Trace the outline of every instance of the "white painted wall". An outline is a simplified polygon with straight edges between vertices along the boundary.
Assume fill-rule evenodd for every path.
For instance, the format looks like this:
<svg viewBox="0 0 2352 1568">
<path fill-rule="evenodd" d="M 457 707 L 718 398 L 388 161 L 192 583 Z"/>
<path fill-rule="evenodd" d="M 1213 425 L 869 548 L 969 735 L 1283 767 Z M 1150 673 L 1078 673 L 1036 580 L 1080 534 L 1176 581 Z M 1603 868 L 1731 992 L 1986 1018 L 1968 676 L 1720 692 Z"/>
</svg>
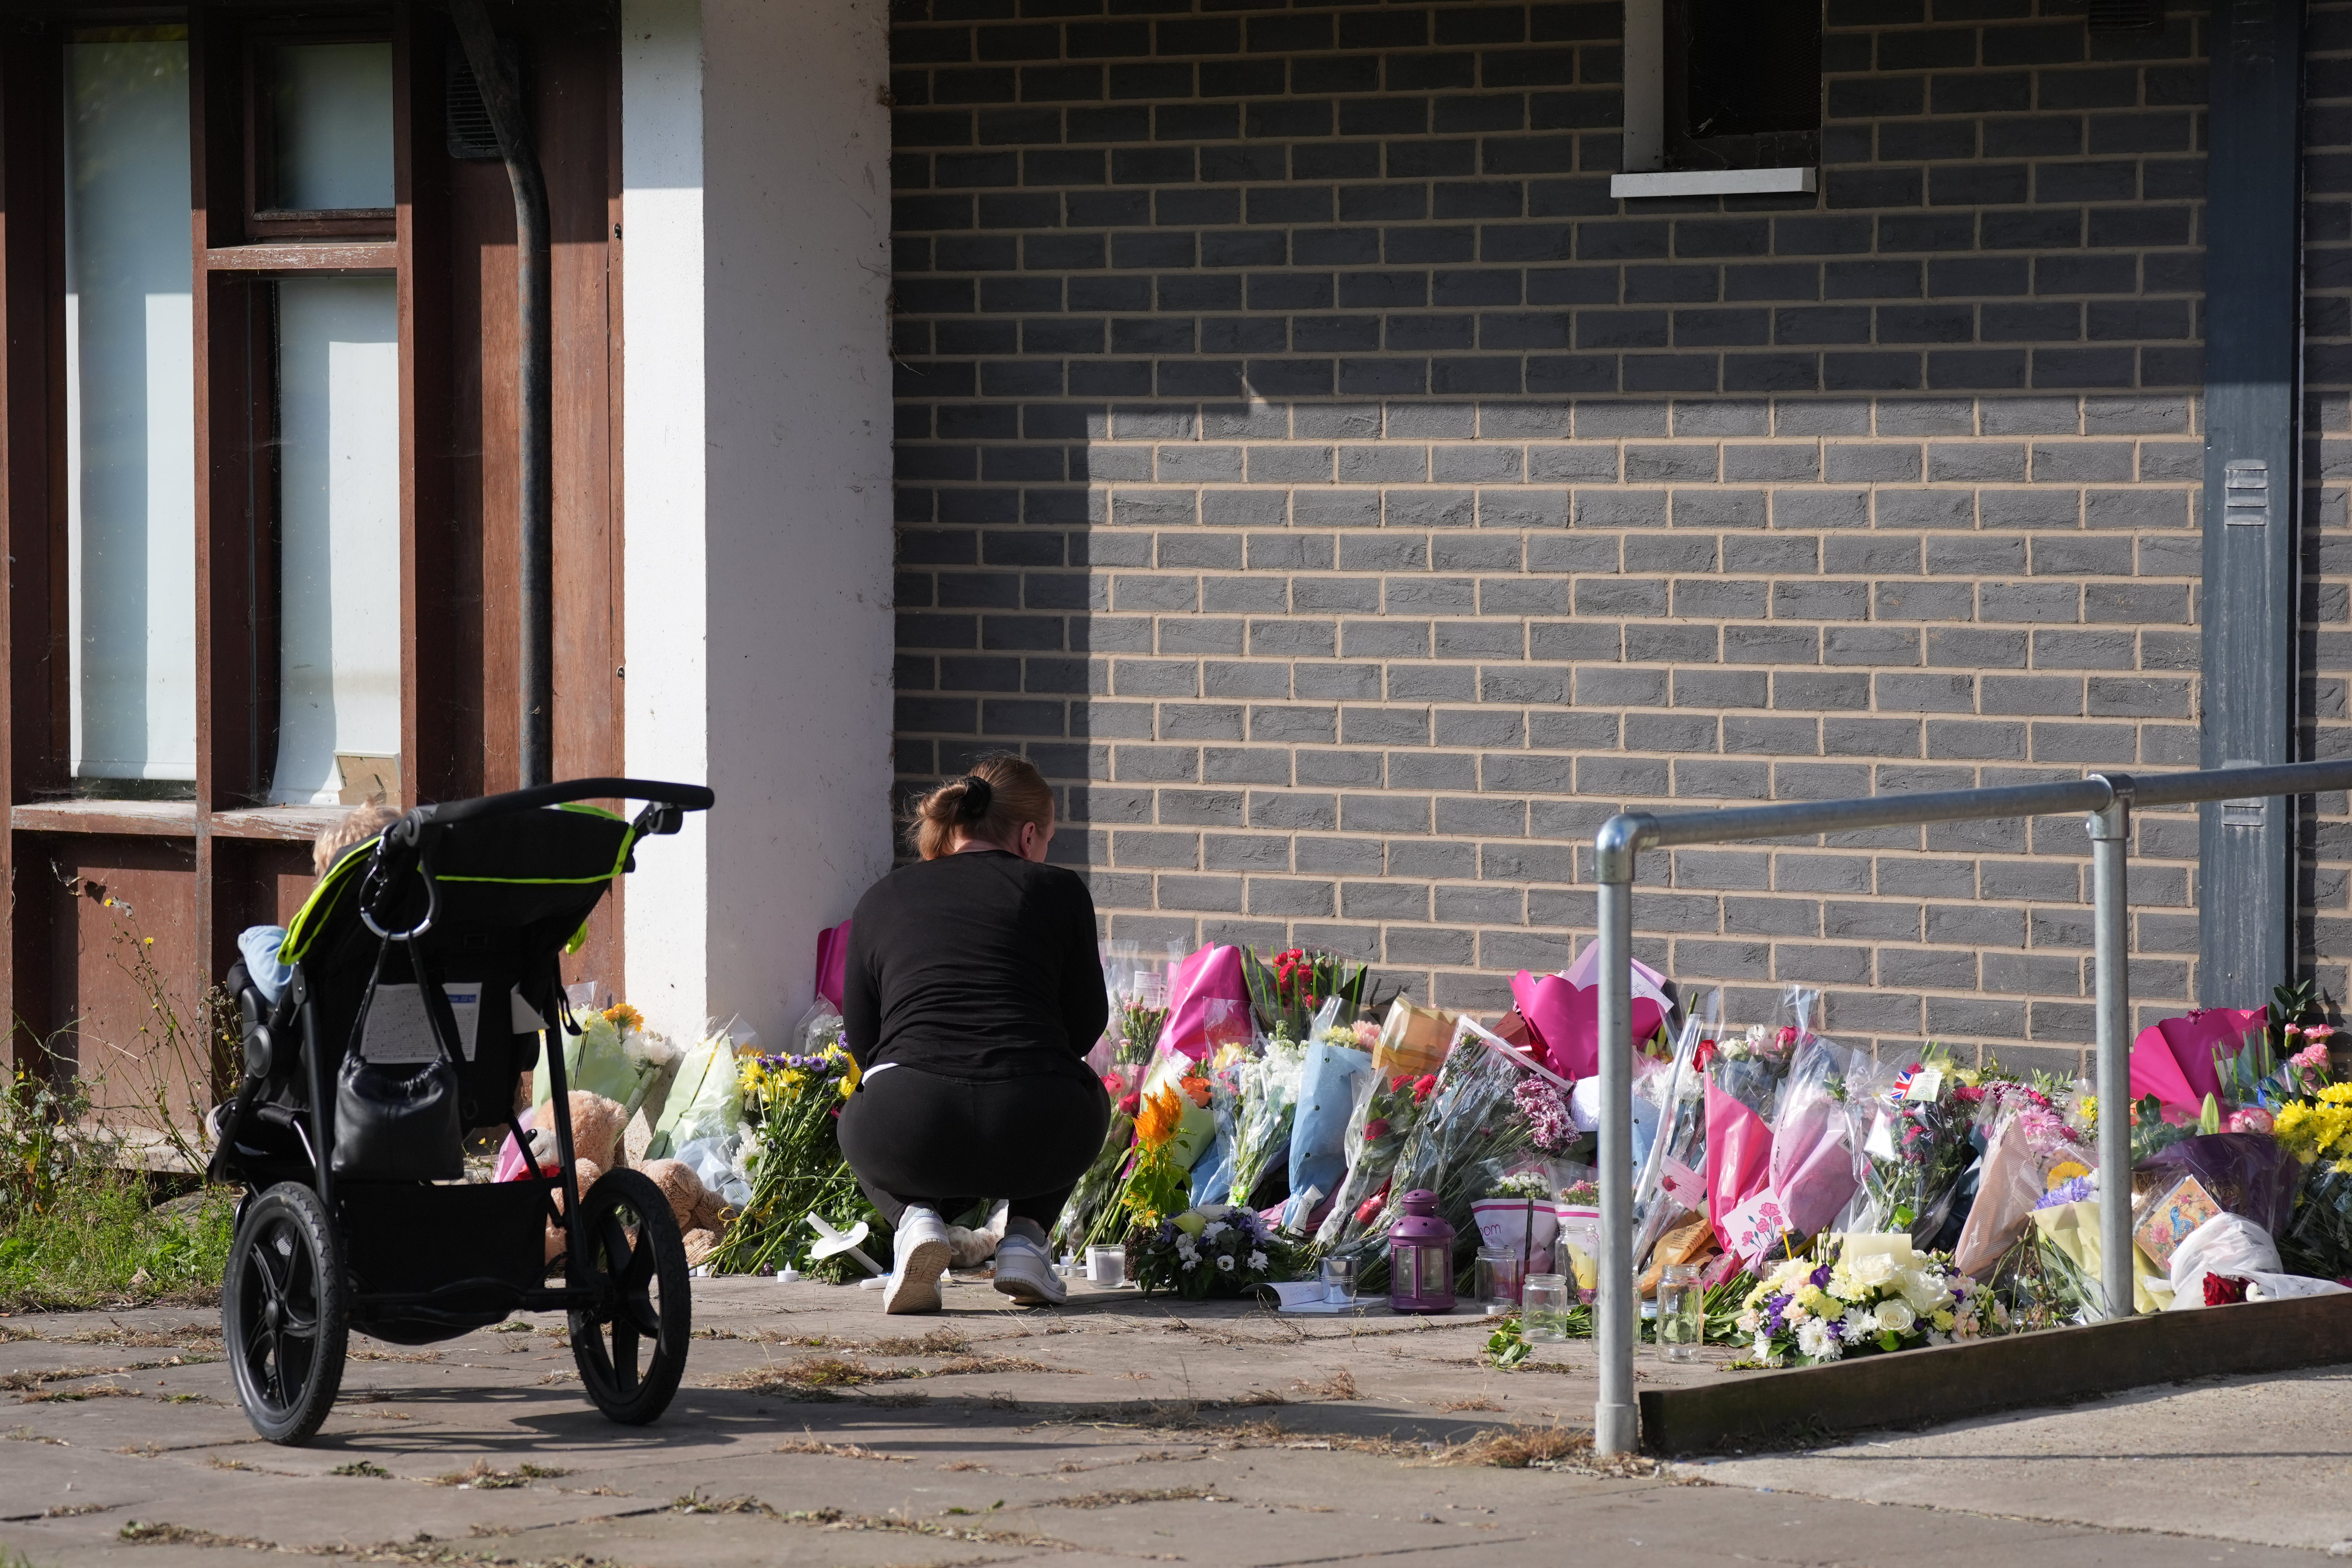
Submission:
<svg viewBox="0 0 2352 1568">
<path fill-rule="evenodd" d="M 812 994 L 814 942 L 889 864 L 890 625 L 888 220 L 886 13 L 879 0 L 624 0 L 625 752 L 632 773 L 709 782 L 719 805 L 678 838 L 648 845 L 626 897 L 627 996 L 672 1033 L 738 1012 L 776 1047 Z"/>
</svg>

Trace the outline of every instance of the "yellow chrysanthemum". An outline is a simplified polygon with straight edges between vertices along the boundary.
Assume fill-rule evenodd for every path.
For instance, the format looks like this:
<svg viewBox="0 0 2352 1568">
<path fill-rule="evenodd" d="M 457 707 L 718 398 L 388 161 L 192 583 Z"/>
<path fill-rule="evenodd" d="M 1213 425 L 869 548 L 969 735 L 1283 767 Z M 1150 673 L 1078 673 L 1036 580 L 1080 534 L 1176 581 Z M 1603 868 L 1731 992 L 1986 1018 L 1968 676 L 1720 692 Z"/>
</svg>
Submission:
<svg viewBox="0 0 2352 1568">
<path fill-rule="evenodd" d="M 642 1030 L 645 1022 L 638 1010 L 623 1001 L 603 1011 L 602 1016 L 623 1031 Z"/>
</svg>

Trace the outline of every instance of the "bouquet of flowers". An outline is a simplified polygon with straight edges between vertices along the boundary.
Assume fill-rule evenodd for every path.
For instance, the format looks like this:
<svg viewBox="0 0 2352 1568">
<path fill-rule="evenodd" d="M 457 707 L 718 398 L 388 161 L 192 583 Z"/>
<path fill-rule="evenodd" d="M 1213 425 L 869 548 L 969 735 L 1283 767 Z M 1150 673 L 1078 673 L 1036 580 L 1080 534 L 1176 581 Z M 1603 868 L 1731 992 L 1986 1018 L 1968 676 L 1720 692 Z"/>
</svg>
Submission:
<svg viewBox="0 0 2352 1568">
<path fill-rule="evenodd" d="M 1314 1037 L 1317 1013 L 1328 1002 L 1338 999 L 1339 1016 L 1352 1019 L 1365 1007 L 1371 987 L 1369 966 L 1324 952 L 1294 948 L 1276 954 L 1270 964 L 1251 950 L 1243 951 L 1242 968 L 1252 1008 L 1260 1031 L 1269 1037 L 1303 1043 Z"/>
<path fill-rule="evenodd" d="M 1927 1058 L 1901 1072 L 1879 1105 L 1864 1149 L 1872 1160 L 1858 1199 L 1849 1213 L 1851 1230 L 1907 1230 L 1916 1246 L 1925 1247 L 1941 1235 L 1951 1218 L 1962 1183 L 1975 1159 L 1973 1105 L 1960 1100 L 1956 1066 L 1932 1050 Z"/>
<path fill-rule="evenodd" d="M 1633 1092 L 1657 1107 L 1656 1132 L 1636 1178 L 1633 1203 L 1635 1237 L 1633 1251 L 1637 1275 L 1643 1270 L 1654 1248 L 1670 1226 L 1693 1211 L 1665 1189 L 1669 1173 L 1685 1194 L 1696 1196 L 1685 1178 L 1705 1165 L 1706 1067 L 1717 1050 L 1714 1033 L 1721 1013 L 1721 991 L 1717 989 L 1684 1023 L 1670 1065 L 1636 1076 Z"/>
<path fill-rule="evenodd" d="M 1435 1073 L 1416 1077 L 1401 1073 L 1384 1079 L 1372 1074 L 1364 1098 L 1357 1107 L 1348 1132 L 1348 1173 L 1316 1237 L 1317 1247 L 1326 1249 L 1360 1236 L 1373 1224 L 1384 1207 L 1395 1165 L 1438 1082 Z"/>
<path fill-rule="evenodd" d="M 2024 1261 L 2012 1256 L 2030 1228 L 2030 1215 L 2054 1185 L 2088 1177 L 2090 1154 L 2081 1135 L 2046 1094 L 2022 1084 L 1983 1085 L 1974 1091 L 1989 1110 L 1991 1125 L 1976 1193 L 1954 1250 L 1954 1263 L 1963 1273 L 1990 1283 L 2000 1279 L 2004 1262 Z"/>
<path fill-rule="evenodd" d="M 847 1050 L 836 1041 L 811 1055 L 756 1056 L 744 1058 L 738 1068 L 743 1108 L 751 1128 L 744 1157 L 751 1173 L 751 1199 L 709 1258 L 714 1273 L 751 1273 L 791 1264 L 813 1278 L 840 1279 L 853 1265 L 843 1255 L 814 1260 L 808 1250 L 820 1237 L 804 1221 L 812 1212 L 845 1229 L 862 1219 L 884 1234 L 882 1245 L 887 1254 L 887 1228 L 866 1199 L 840 1151 L 835 1126 L 840 1106 L 857 1087 L 861 1072 Z"/>
<path fill-rule="evenodd" d="M 1823 1241 L 1812 1257 L 1790 1259 L 1778 1266 L 1748 1292 L 1736 1324 L 1751 1341 L 1753 1360 L 1769 1366 L 1824 1363 L 1850 1354 L 1888 1352 L 2000 1332 L 2000 1313 L 1977 1283 L 1956 1271 L 1943 1256 L 1882 1249 L 1860 1250 L 1849 1239 Z"/>
<path fill-rule="evenodd" d="M 1213 1205 L 1187 1210 L 1160 1221 L 1141 1240 L 1137 1249 L 1136 1279 L 1146 1295 L 1167 1289 L 1193 1301 L 1213 1295 L 1234 1296 L 1291 1274 L 1291 1249 L 1259 1215 L 1242 1205 Z"/>
<path fill-rule="evenodd" d="M 1097 1232 L 1115 1228 L 1123 1231 L 1125 1210 L 1118 1201 L 1129 1157 L 1135 1142 L 1135 1131 L 1142 1098 L 1139 1090 L 1129 1090 L 1117 1099 L 1102 1148 L 1074 1190 L 1055 1228 L 1055 1239 L 1066 1248 L 1097 1244 Z"/>
<path fill-rule="evenodd" d="M 1120 998 L 1113 1011 L 1111 1026 L 1117 1043 L 1113 1060 L 1119 1066 L 1139 1067 L 1150 1062 L 1169 1013 L 1163 998 L 1147 994 Z"/>
<path fill-rule="evenodd" d="M 1230 1142 L 1233 1159 L 1231 1191 L 1234 1202 L 1247 1204 L 1278 1155 L 1286 1161 L 1307 1048 L 1287 1037 L 1276 1037 L 1262 1042 L 1259 1053 L 1241 1056 L 1211 1074 L 1212 1108 Z"/>
<path fill-rule="evenodd" d="M 1315 1222 L 1345 1179 L 1349 1125 L 1373 1076 L 1372 1053 L 1379 1027 L 1368 1020 L 1344 1026 L 1335 1021 L 1321 1028 L 1306 1052 L 1287 1152 L 1289 1195 L 1280 1221 L 1286 1229 L 1300 1233 Z"/>
<path fill-rule="evenodd" d="M 1532 1133 L 1517 1103 L 1516 1091 L 1522 1078 L 1531 1071 L 1524 1058 L 1484 1028 L 1465 1017 L 1458 1027 L 1455 1041 L 1435 1077 L 1435 1084 L 1397 1159 L 1391 1179 L 1397 1193 L 1426 1188 L 1438 1195 L 1438 1213 L 1454 1226 L 1457 1237 L 1472 1234 L 1475 1225 L 1474 1205 L 1489 1167 L 1507 1170 L 1522 1165 L 1532 1150 Z M 1328 1248 L 1335 1255 L 1353 1256 L 1358 1261 L 1360 1289 L 1383 1289 L 1387 1276 L 1386 1237 L 1394 1211 L 1383 1205 L 1352 1236 Z"/>
<path fill-rule="evenodd" d="M 2282 1147 L 2293 1152 L 2305 1168 L 2301 1203 L 2280 1241 L 2283 1258 L 2291 1270 L 2318 1278 L 2339 1279 L 2352 1272 L 2352 1083 L 2321 1088 L 2312 1099 L 2291 1101 L 2278 1108 L 2275 1134 Z"/>
</svg>

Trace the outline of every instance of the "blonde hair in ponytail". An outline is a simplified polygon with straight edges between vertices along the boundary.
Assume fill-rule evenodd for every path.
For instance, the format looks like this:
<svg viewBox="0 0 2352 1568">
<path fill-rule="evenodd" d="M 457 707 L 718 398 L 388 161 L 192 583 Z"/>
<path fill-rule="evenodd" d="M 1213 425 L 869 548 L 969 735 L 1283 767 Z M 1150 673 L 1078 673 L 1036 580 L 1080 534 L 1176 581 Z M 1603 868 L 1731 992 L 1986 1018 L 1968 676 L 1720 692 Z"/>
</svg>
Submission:
<svg viewBox="0 0 2352 1568">
<path fill-rule="evenodd" d="M 919 856 L 928 861 L 952 852 L 958 833 L 1011 850 L 1017 845 L 1023 823 L 1035 823 L 1041 829 L 1055 819 L 1053 793 L 1034 765 L 1012 752 L 1000 752 L 979 759 L 967 773 L 930 792 L 919 802 L 908 833 Z M 975 793 L 984 795 L 985 800 L 973 801 Z"/>
</svg>

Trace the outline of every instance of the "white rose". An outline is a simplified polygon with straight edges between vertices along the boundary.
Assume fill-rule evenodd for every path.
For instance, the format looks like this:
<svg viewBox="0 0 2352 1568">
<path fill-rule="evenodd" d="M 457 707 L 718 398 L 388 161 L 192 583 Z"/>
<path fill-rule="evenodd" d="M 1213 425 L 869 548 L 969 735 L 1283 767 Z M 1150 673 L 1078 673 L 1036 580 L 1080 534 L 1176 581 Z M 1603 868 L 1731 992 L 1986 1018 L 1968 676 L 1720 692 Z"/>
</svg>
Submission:
<svg viewBox="0 0 2352 1568">
<path fill-rule="evenodd" d="M 1888 1282 L 1895 1275 L 1895 1265 L 1890 1254 L 1880 1252 L 1843 1260 L 1842 1264 L 1856 1284 L 1868 1288 L 1875 1288 Z"/>
<path fill-rule="evenodd" d="M 1916 1314 L 1930 1314 L 1947 1305 L 1953 1299 L 1939 1277 L 1927 1269 L 1914 1268 L 1903 1271 L 1896 1282 L 1899 1292 Z"/>
<path fill-rule="evenodd" d="M 1823 1362 L 1836 1360 L 1843 1354 L 1843 1348 L 1833 1327 L 1826 1321 L 1814 1320 L 1801 1326 L 1798 1331 L 1798 1350 L 1808 1361 Z"/>
<path fill-rule="evenodd" d="M 1900 1334 L 1910 1331 L 1916 1321 L 1916 1313 L 1905 1300 L 1889 1299 L 1878 1302 L 1874 1310 L 1875 1323 L 1879 1329 Z"/>
</svg>

